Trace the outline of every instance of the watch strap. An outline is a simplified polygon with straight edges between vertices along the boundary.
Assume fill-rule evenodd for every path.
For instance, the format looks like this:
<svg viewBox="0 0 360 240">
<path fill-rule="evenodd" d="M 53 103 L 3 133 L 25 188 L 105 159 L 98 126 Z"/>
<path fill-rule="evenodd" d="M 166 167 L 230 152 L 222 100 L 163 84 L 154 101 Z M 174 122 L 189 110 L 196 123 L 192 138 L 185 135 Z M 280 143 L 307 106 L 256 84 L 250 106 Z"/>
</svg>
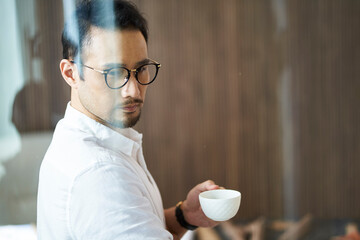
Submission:
<svg viewBox="0 0 360 240">
<path fill-rule="evenodd" d="M 184 217 L 183 212 L 181 209 L 182 201 L 181 201 L 176 205 L 175 212 L 176 218 L 179 224 L 183 227 L 188 230 L 194 230 L 198 228 L 199 227 L 190 224 L 186 221 Z"/>
</svg>

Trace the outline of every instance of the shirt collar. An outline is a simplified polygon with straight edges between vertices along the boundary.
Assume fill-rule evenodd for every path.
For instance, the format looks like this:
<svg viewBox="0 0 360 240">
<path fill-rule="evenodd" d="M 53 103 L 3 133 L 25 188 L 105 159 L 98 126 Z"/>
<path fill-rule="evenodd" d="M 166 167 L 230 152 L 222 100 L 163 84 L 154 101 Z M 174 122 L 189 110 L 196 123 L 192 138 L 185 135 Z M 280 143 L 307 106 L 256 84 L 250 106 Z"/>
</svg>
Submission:
<svg viewBox="0 0 360 240">
<path fill-rule="evenodd" d="M 120 129 L 116 131 L 94 120 L 72 107 L 69 101 L 65 113 L 64 120 L 74 125 L 80 130 L 91 134 L 98 139 L 100 144 L 115 151 L 119 151 L 131 157 L 134 148 L 139 148 L 142 143 L 142 135 L 132 128 L 128 128 Z"/>
</svg>

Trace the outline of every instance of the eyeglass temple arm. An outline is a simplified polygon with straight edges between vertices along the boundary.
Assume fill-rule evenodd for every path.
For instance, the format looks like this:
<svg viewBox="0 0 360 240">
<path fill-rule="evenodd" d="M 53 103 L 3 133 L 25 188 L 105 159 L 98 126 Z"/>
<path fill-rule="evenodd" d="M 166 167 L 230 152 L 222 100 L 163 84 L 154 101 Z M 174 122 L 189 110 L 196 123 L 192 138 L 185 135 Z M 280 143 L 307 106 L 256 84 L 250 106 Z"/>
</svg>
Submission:
<svg viewBox="0 0 360 240">
<path fill-rule="evenodd" d="M 91 69 L 95 71 L 103 74 L 107 74 L 108 71 L 101 70 L 97 69 L 94 68 L 80 63 L 81 65 L 87 68 Z M 75 61 L 71 60 L 69 61 L 72 63 L 77 63 Z"/>
<path fill-rule="evenodd" d="M 84 66 L 95 71 L 103 74 L 107 74 L 109 72 L 105 70 L 106 71 L 102 70 L 100 70 L 93 68 L 89 66 L 83 65 Z"/>
</svg>

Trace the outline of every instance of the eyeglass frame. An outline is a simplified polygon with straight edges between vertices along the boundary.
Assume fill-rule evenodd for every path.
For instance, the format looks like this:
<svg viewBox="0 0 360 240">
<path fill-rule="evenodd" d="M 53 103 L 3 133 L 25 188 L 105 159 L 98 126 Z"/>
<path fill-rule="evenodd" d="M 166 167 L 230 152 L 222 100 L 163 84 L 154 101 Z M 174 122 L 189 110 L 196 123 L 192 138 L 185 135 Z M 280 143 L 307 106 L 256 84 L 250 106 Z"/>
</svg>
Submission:
<svg viewBox="0 0 360 240">
<path fill-rule="evenodd" d="M 127 84 L 130 79 L 131 75 L 131 72 L 135 72 L 135 78 L 139 84 L 144 85 L 148 85 L 152 83 L 156 78 L 158 74 L 161 64 L 155 61 L 156 60 L 148 59 L 153 62 L 150 62 L 142 65 L 137 68 L 133 69 L 127 69 L 129 68 L 118 66 L 120 67 L 114 67 L 102 70 L 97 69 L 86 65 L 81 63 L 78 63 L 73 60 L 68 60 L 72 63 L 75 64 L 79 64 L 94 71 L 101 73 L 103 75 L 104 75 L 106 85 L 111 89 L 119 89 L 123 87 Z M 119 87 L 114 88 L 109 86 L 107 79 L 107 76 L 110 71 L 114 69 L 119 69 L 119 68 L 127 70 L 128 74 L 125 83 L 123 84 Z M 156 67 L 156 72 L 154 78 L 148 83 L 141 83 L 138 79 L 137 75 L 141 67 L 145 66 L 146 65 L 155 65 Z"/>
</svg>

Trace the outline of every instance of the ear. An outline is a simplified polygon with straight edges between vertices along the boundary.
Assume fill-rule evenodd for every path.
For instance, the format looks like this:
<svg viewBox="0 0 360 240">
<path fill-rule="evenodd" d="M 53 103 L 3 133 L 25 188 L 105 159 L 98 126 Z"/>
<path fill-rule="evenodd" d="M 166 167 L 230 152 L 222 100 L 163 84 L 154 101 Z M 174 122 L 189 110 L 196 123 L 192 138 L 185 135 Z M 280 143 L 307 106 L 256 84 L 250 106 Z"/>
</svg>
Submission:
<svg viewBox="0 0 360 240">
<path fill-rule="evenodd" d="M 76 65 L 68 60 L 69 59 L 62 59 L 60 63 L 60 69 L 62 76 L 69 86 L 76 89 L 78 88 L 79 81 L 80 81 Z"/>
</svg>

